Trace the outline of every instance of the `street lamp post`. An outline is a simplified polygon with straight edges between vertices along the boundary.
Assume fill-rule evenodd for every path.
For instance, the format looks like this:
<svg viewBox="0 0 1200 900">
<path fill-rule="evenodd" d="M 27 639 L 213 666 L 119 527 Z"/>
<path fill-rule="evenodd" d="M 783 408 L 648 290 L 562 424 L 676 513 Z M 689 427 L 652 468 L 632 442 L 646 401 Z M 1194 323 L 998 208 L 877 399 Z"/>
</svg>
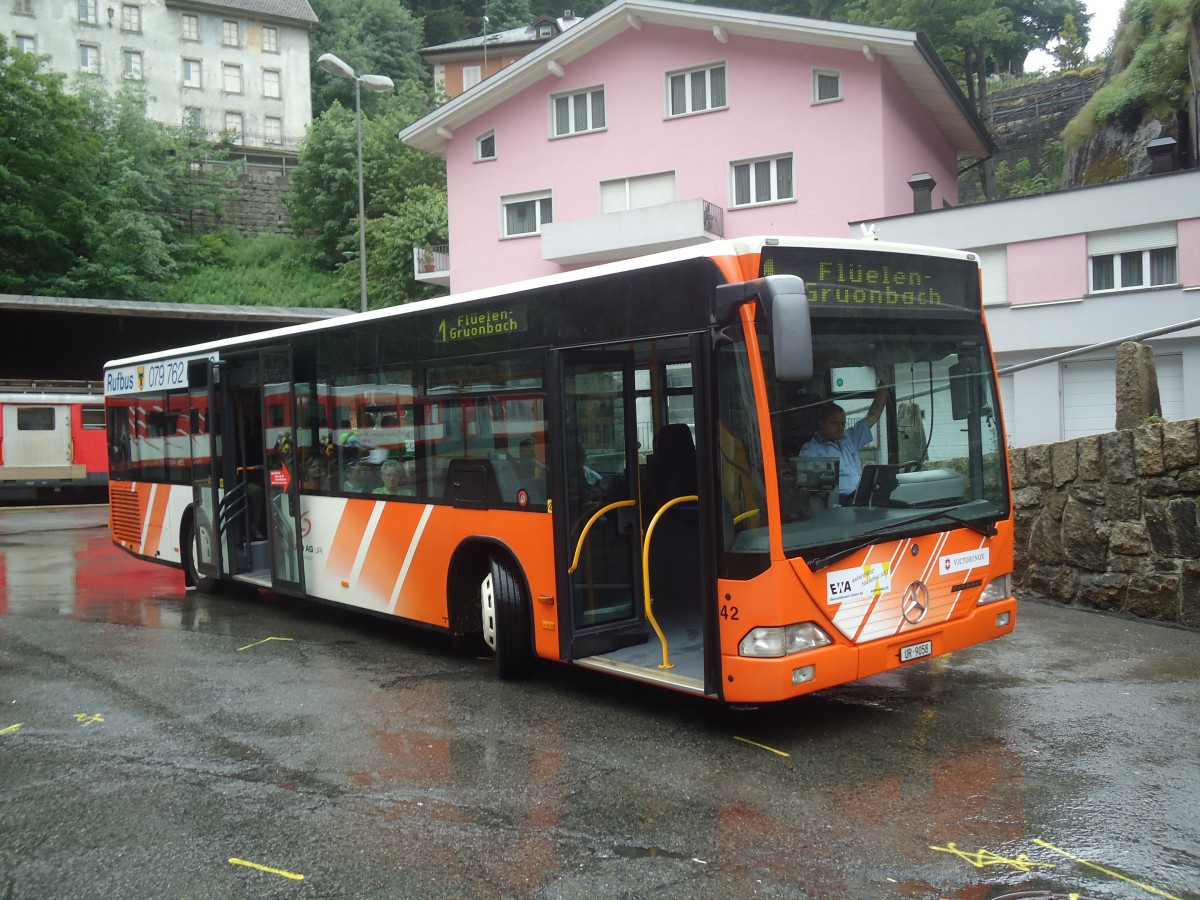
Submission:
<svg viewBox="0 0 1200 900">
<path fill-rule="evenodd" d="M 367 272 L 365 228 L 361 101 L 360 89 L 362 85 L 375 92 L 386 92 L 394 89 L 394 82 L 387 76 L 366 74 L 357 76 L 354 69 L 334 54 L 324 53 L 318 59 L 318 66 L 336 77 L 349 79 L 355 81 L 355 95 L 357 142 L 358 219 L 359 233 L 360 293 L 361 311 L 366 312 L 368 308 L 366 271 Z"/>
</svg>

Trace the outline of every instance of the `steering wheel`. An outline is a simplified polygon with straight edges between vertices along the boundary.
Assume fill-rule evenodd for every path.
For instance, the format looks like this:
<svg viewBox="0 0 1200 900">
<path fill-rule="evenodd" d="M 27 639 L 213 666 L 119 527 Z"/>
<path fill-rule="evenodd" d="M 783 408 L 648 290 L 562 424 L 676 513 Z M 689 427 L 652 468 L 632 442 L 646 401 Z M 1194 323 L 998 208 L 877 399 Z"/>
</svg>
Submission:
<svg viewBox="0 0 1200 900">
<path fill-rule="evenodd" d="M 923 462 L 919 459 L 913 459 L 900 463 L 897 468 L 897 471 L 901 473 L 907 473 L 919 471 Z"/>
</svg>

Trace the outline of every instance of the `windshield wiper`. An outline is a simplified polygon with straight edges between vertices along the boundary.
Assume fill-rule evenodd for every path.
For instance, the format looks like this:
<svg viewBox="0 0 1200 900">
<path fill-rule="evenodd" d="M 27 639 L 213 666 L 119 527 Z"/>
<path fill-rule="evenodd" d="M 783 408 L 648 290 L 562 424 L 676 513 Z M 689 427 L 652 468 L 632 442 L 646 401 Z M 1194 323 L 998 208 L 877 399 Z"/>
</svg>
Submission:
<svg viewBox="0 0 1200 900">
<path fill-rule="evenodd" d="M 998 532 L 993 522 L 983 522 L 958 516 L 951 512 L 941 511 L 930 512 L 894 522 L 888 523 L 869 530 L 865 534 L 872 535 L 924 521 L 940 518 L 946 518 L 988 537 L 995 536 Z M 878 543 L 873 539 L 869 539 L 825 556 L 806 561 L 811 571 L 815 572 L 841 560 L 860 550 Z"/>
<path fill-rule="evenodd" d="M 807 562 L 811 571 L 815 572 L 843 559 L 859 550 L 872 546 L 877 542 L 873 540 L 868 540 L 863 542 L 849 547 L 831 554 Z"/>
<path fill-rule="evenodd" d="M 981 522 L 977 519 L 970 519 L 962 517 L 948 511 L 931 511 L 931 512 L 915 516 L 895 522 L 885 523 L 867 531 L 866 534 L 876 534 L 881 532 L 904 527 L 916 523 L 941 518 L 946 518 L 961 525 L 968 527 L 977 532 L 988 537 L 994 536 L 999 532 L 992 521 Z"/>
</svg>

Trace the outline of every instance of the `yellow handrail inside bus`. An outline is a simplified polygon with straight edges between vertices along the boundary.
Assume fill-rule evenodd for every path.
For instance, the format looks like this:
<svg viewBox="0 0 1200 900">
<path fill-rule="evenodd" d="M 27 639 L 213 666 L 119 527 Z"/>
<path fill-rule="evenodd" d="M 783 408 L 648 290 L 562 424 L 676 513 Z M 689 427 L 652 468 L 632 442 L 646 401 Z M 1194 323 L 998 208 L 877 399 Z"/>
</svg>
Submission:
<svg viewBox="0 0 1200 900">
<path fill-rule="evenodd" d="M 752 517 L 757 517 L 760 513 L 760 509 L 754 509 L 748 510 L 735 516 L 733 520 L 734 524 L 740 524 Z"/>
<path fill-rule="evenodd" d="M 601 508 L 592 515 L 584 526 L 577 543 L 572 563 L 568 570 L 568 574 L 574 573 L 578 566 L 581 553 L 584 543 L 591 528 L 601 517 L 616 508 L 636 506 L 637 500 L 623 500 L 611 503 Z"/>
<path fill-rule="evenodd" d="M 687 495 L 674 498 L 663 505 L 654 515 L 647 529 L 642 551 L 643 559 L 643 583 L 647 617 L 659 638 L 663 649 L 663 661 L 657 668 L 668 669 L 675 667 L 669 661 L 669 654 L 668 641 L 652 612 L 652 600 L 650 592 L 649 569 L 649 549 L 654 530 L 659 520 L 666 511 L 675 505 L 686 502 L 698 502 L 698 495 Z"/>
</svg>

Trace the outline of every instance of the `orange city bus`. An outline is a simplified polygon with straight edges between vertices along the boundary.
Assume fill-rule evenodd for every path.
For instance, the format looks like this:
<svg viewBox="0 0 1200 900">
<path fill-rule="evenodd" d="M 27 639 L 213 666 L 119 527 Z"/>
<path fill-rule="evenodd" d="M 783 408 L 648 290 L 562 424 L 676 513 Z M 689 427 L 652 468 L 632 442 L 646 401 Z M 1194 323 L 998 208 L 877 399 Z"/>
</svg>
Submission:
<svg viewBox="0 0 1200 900">
<path fill-rule="evenodd" d="M 112 540 L 134 556 L 182 568 L 187 586 L 209 592 L 234 582 L 345 606 L 488 644 L 501 678 L 524 674 L 537 658 L 557 660 L 739 705 L 782 700 L 950 652 L 1013 631 L 1013 516 L 996 378 L 982 311 L 978 260 L 968 253 L 877 242 L 773 237 L 724 241 L 515 284 L 115 361 L 105 369 Z M 860 454 L 861 478 L 839 459 L 802 450 L 831 402 L 871 433 Z M 866 409 L 886 395 L 877 421 Z"/>
</svg>

